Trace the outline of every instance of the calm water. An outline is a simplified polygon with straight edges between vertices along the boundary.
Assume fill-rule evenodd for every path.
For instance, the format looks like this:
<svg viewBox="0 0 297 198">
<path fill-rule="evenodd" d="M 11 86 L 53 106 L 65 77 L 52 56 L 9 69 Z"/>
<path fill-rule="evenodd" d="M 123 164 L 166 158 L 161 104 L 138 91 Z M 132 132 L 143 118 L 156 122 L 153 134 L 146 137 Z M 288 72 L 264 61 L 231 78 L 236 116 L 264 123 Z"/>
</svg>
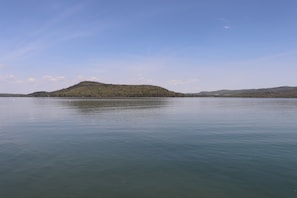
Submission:
<svg viewBox="0 0 297 198">
<path fill-rule="evenodd" d="M 233 99 L 211 98 L 170 98 L 148 99 L 107 99 L 97 100 L 30 98 L 0 98 L 0 198 L 44 198 L 123 197 L 162 198 L 211 197 L 236 198 L 297 197 L 297 99 Z"/>
</svg>

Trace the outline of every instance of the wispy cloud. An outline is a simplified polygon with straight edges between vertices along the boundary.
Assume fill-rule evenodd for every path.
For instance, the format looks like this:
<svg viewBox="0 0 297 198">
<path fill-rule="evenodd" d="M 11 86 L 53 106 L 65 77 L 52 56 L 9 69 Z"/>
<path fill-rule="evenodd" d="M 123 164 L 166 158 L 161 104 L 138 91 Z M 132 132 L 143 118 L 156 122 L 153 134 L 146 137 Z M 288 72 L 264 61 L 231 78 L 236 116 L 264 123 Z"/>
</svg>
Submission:
<svg viewBox="0 0 297 198">
<path fill-rule="evenodd" d="M 50 83 L 57 82 L 65 81 L 67 79 L 63 76 L 59 76 L 45 75 L 41 77 L 36 77 L 32 76 L 26 77 L 21 77 L 11 74 L 6 74 L 4 75 L 0 75 L 0 81 L 12 82 L 13 83 L 34 83 L 38 82 L 42 83 L 42 82 L 46 83 Z"/>
<path fill-rule="evenodd" d="M 12 74 L 3 74 L 5 75 L 0 75 L 0 81 L 11 81 L 16 79 L 16 77 Z"/>
<path fill-rule="evenodd" d="M 224 18 L 220 18 L 218 19 L 220 23 L 223 27 L 224 30 L 230 30 L 231 28 L 230 24 L 229 26 L 230 23 L 228 19 Z"/>
<path fill-rule="evenodd" d="M 23 40 L 16 40 L 12 39 L 10 45 L 11 46 L 17 46 L 11 50 L 4 53 L 0 56 L 0 60 L 5 61 L 14 60 L 48 48 L 52 46 L 67 40 L 74 39 L 87 35 L 85 31 L 80 30 L 76 29 L 66 30 L 68 29 L 60 24 L 65 23 L 68 19 L 77 14 L 84 8 L 84 4 L 76 4 L 72 6 L 63 10 L 58 14 L 57 14 L 40 26 L 30 30 L 28 34 L 24 33 L 22 39 Z"/>
<path fill-rule="evenodd" d="M 51 91 L 63 88 L 71 85 L 75 83 L 76 83 L 76 81 L 70 80 L 65 77 L 60 75 L 54 76 L 55 75 L 33 76 L 22 76 L 11 74 L 2 74 L 4 75 L 0 75 L 0 82 L 2 86 L 1 88 L 0 86 L 0 92 L 7 93 L 13 93 L 11 92 L 19 93 L 29 93 L 37 91 L 45 90 L 46 91 Z"/>
<path fill-rule="evenodd" d="M 39 36 L 44 34 L 50 30 L 58 24 L 64 21 L 72 16 L 76 14 L 81 10 L 83 9 L 84 5 L 82 4 L 77 4 L 65 9 L 57 15 L 52 18 L 40 27 L 34 30 L 29 34 L 32 36 Z"/>
<path fill-rule="evenodd" d="M 231 27 L 227 25 L 226 25 L 222 27 L 226 30 L 232 29 L 231 28 Z"/>
<path fill-rule="evenodd" d="M 15 60 L 21 57 L 28 55 L 33 52 L 36 51 L 41 50 L 41 49 L 46 47 L 47 45 L 44 43 L 40 43 L 40 42 L 36 40 L 37 41 L 33 41 L 15 49 L 1 56 L 0 58 L 2 61 L 6 61 Z"/>
<path fill-rule="evenodd" d="M 65 76 L 58 76 L 46 75 L 42 77 L 42 79 L 47 81 L 56 82 L 65 80 Z"/>
<path fill-rule="evenodd" d="M 28 77 L 26 81 L 32 83 L 36 82 L 37 81 L 36 78 L 33 77 L 29 77 L 29 79 Z"/>
<path fill-rule="evenodd" d="M 15 75 L 11 74 L 7 74 L 5 75 L 0 75 L 0 81 L 2 81 L 2 83 L 16 83 L 20 84 L 20 83 L 24 84 L 22 83 L 33 83 L 37 82 L 37 79 L 33 77 L 21 78 Z"/>
</svg>

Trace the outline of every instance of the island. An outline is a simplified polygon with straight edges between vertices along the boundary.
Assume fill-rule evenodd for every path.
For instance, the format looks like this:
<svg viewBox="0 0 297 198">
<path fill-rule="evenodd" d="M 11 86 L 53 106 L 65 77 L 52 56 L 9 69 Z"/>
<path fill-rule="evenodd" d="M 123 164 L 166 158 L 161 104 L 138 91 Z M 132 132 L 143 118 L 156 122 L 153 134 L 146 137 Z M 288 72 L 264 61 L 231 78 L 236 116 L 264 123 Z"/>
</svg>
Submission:
<svg viewBox="0 0 297 198">
<path fill-rule="evenodd" d="M 148 85 L 122 85 L 108 84 L 97 82 L 88 81 L 84 81 L 77 84 L 64 89 L 59 90 L 51 92 L 46 92 L 44 91 L 31 93 L 27 96 L 38 97 L 87 97 L 104 98 L 125 97 L 183 97 L 185 94 L 173 92 L 166 89 L 158 86 Z"/>
</svg>

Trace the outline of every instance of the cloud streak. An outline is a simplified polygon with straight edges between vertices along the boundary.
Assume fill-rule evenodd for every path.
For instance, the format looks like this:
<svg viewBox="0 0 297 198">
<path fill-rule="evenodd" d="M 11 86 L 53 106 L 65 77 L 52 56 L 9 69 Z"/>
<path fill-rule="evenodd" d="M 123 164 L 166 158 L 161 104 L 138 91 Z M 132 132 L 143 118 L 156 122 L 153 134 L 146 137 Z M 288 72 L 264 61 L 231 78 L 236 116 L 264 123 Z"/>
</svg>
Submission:
<svg viewBox="0 0 297 198">
<path fill-rule="evenodd" d="M 10 46 L 15 46 L 17 47 L 0 56 L 0 60 L 5 61 L 15 60 L 32 54 L 38 52 L 65 41 L 82 37 L 89 35 L 84 31 L 76 29 L 68 30 L 65 26 L 59 25 L 67 22 L 66 21 L 80 12 L 84 8 L 84 4 L 76 4 L 72 6 L 61 11 L 58 15 L 53 17 L 46 22 L 41 26 L 31 30 L 29 33 L 25 34 L 22 40 L 18 40 L 10 39 L 11 41 Z"/>
<path fill-rule="evenodd" d="M 51 19 L 46 23 L 40 27 L 35 30 L 34 30 L 29 34 L 32 36 L 39 36 L 44 34 L 49 31 L 50 31 L 58 24 L 66 20 L 72 16 L 76 14 L 83 9 L 84 5 L 82 4 L 78 4 L 74 5 L 69 8 L 65 9 L 60 13 L 56 16 Z"/>
</svg>

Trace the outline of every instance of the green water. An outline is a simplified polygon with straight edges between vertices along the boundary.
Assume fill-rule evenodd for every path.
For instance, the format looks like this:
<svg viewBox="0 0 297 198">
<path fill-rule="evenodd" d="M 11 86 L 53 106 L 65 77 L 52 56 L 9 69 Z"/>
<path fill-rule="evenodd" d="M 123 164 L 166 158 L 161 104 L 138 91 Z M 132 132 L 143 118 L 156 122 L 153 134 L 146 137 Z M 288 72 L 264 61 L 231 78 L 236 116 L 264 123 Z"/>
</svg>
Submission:
<svg viewBox="0 0 297 198">
<path fill-rule="evenodd" d="M 32 198 L 121 197 L 183 198 L 188 197 L 257 198 L 280 197 L 297 198 L 297 99 L 289 99 L 173 98 L 117 99 L 86 100 L 78 99 L 29 98 L 0 98 L 0 198 Z"/>
</svg>

